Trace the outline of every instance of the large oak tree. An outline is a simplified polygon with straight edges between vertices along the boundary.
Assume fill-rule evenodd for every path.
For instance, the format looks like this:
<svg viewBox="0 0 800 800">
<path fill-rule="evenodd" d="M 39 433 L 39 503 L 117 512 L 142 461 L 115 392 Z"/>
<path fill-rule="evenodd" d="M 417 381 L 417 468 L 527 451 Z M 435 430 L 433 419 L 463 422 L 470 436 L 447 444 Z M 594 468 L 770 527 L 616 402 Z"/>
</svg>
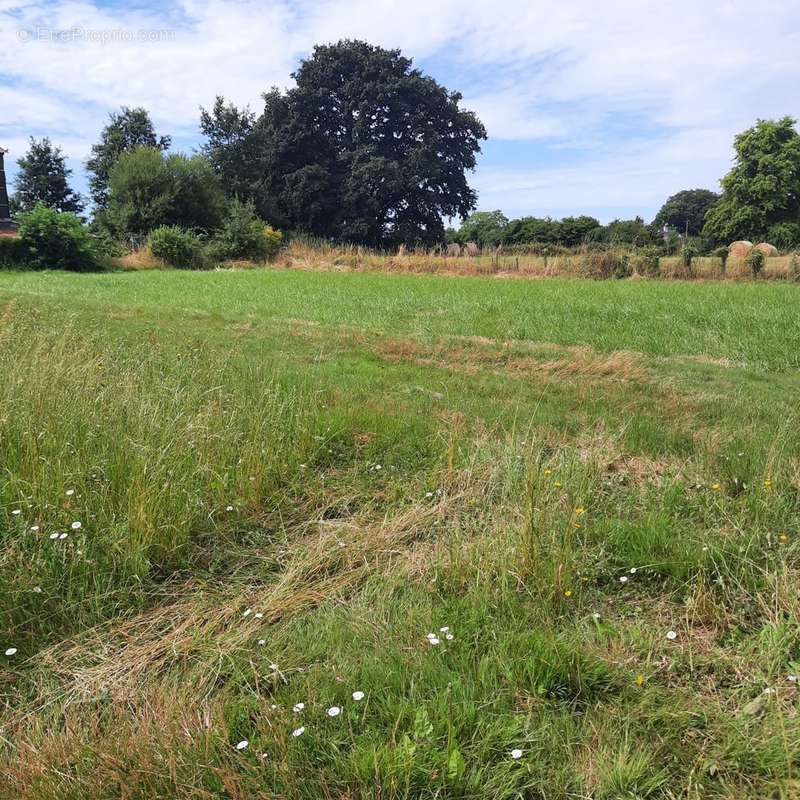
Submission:
<svg viewBox="0 0 800 800">
<path fill-rule="evenodd" d="M 265 106 L 259 117 L 218 100 L 211 110 L 202 112 L 201 128 L 209 140 L 203 149 L 221 176 L 228 193 L 254 201 L 261 215 L 272 222 L 326 237 L 376 246 L 418 242 L 433 243 L 444 239 L 443 217 L 465 216 L 475 207 L 476 195 L 466 181 L 487 131 L 475 115 L 459 106 L 461 94 L 449 91 L 417 69 L 397 50 L 387 50 L 359 41 L 346 40 L 333 45 L 318 46 L 293 76 L 297 85 L 285 93 L 274 89 L 264 96 Z"/>
</svg>

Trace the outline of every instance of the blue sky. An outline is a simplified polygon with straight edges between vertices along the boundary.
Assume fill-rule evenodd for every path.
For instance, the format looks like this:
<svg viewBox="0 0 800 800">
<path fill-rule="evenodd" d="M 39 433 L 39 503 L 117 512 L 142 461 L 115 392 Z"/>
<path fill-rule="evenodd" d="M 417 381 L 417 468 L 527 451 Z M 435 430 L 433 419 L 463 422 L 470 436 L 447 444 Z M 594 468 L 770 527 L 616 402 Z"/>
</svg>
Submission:
<svg viewBox="0 0 800 800">
<path fill-rule="evenodd" d="M 482 210 L 501 208 L 508 216 L 592 214 L 603 220 L 639 214 L 649 220 L 667 196 L 684 188 L 715 188 L 732 160 L 732 137 L 761 117 L 800 116 L 800 8 L 797 0 L 730 1 L 553 2 L 461 0 L 295 0 L 208 0 L 113 2 L 82 0 L 0 0 L 0 144 L 10 149 L 10 175 L 30 136 L 48 136 L 67 153 L 77 189 L 86 189 L 82 165 L 109 112 L 124 104 L 148 107 L 160 133 L 172 134 L 176 149 L 189 151 L 199 146 L 198 107 L 210 105 L 216 93 L 257 109 L 261 92 L 273 85 L 288 86 L 293 69 L 315 44 L 350 37 L 401 49 L 422 69 L 464 96 L 463 105 L 477 112 L 490 132 L 472 180 Z"/>
</svg>

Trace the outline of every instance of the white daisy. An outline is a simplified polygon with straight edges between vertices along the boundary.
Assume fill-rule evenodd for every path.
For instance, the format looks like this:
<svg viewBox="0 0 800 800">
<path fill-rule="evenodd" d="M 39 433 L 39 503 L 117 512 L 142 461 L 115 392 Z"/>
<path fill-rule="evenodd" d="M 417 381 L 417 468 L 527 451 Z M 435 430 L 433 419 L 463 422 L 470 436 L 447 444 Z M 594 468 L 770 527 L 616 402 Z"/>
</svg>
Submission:
<svg viewBox="0 0 800 800">
<path fill-rule="evenodd" d="M 243 612 L 243 616 L 246 617 L 252 614 L 252 609 L 248 608 Z"/>
<path fill-rule="evenodd" d="M 72 496 L 75 494 L 75 490 L 74 489 L 70 489 L 66 491 L 66 496 Z"/>
<path fill-rule="evenodd" d="M 40 530 L 40 526 L 36 525 L 32 525 L 30 529 L 32 532 L 37 532 Z"/>
<path fill-rule="evenodd" d="M 330 717 L 337 717 L 341 712 L 341 708 L 337 706 L 333 706 L 327 710 L 327 715 Z"/>
<path fill-rule="evenodd" d="M 225 510 L 227 511 L 225 512 L 232 512 L 234 509 L 234 507 L 230 505 L 228 505 Z"/>
<path fill-rule="evenodd" d="M 15 647 L 10 647 L 5 650 L 5 654 L 7 657 L 11 657 L 15 655 L 17 652 L 17 648 Z"/>
<path fill-rule="evenodd" d="M 269 665 L 269 669 L 273 671 L 278 671 L 278 665 L 275 663 L 270 663 Z"/>
<path fill-rule="evenodd" d="M 677 638 L 677 632 L 671 630 L 667 632 L 666 637 L 668 640 L 673 641 Z"/>
<path fill-rule="evenodd" d="M 305 731 L 305 727 L 302 726 L 292 731 L 292 736 L 296 738 L 302 735 Z"/>
<path fill-rule="evenodd" d="M 243 741 L 238 742 L 236 746 L 236 749 L 240 751 L 246 749 L 250 743 L 246 740 L 241 740 Z"/>
<path fill-rule="evenodd" d="M 14 509 L 11 514 L 16 516 L 21 514 L 21 510 L 19 509 Z"/>
<path fill-rule="evenodd" d="M 628 577 L 623 575 L 624 576 L 620 576 L 619 580 L 621 583 L 625 583 L 628 581 Z"/>
<path fill-rule="evenodd" d="M 454 639 L 454 635 L 450 633 L 447 633 L 445 636 L 446 640 L 451 641 L 455 640 Z"/>
<path fill-rule="evenodd" d="M 78 530 L 82 527 L 82 523 L 80 521 L 76 521 L 71 524 L 71 528 L 74 530 Z"/>
<path fill-rule="evenodd" d="M 305 707 L 305 704 L 302 702 L 298 702 L 300 703 L 295 704 L 293 708 L 294 712 L 298 713 L 302 711 Z"/>
<path fill-rule="evenodd" d="M 600 620 L 601 616 L 598 612 L 594 612 L 593 615 L 592 614 L 594 620 Z"/>
<path fill-rule="evenodd" d="M 637 570 L 637 568 L 635 567 L 633 567 L 629 570 L 630 574 L 636 574 Z"/>
<path fill-rule="evenodd" d="M 258 619 L 262 619 L 264 615 L 263 616 L 263 612 L 256 612 L 255 614 L 255 618 Z"/>
<path fill-rule="evenodd" d="M 352 698 L 356 701 L 360 701 L 364 699 L 365 695 L 363 691 L 356 691 L 352 693 Z"/>
<path fill-rule="evenodd" d="M 265 640 L 263 639 L 259 639 L 258 642 L 258 646 L 264 646 L 265 644 Z"/>
<path fill-rule="evenodd" d="M 60 539 L 58 540 L 63 540 L 67 538 L 69 534 L 65 533 L 60 533 L 58 538 Z"/>
<path fill-rule="evenodd" d="M 441 640 L 437 637 L 435 636 L 427 638 L 430 644 L 430 645 L 435 646 L 439 644 Z"/>
<path fill-rule="evenodd" d="M 523 754 L 523 750 L 516 748 L 511 751 L 511 755 L 512 759 L 517 760 L 521 758 Z"/>
<path fill-rule="evenodd" d="M 441 633 L 446 633 L 450 630 L 449 626 L 444 626 L 439 629 Z"/>
<path fill-rule="evenodd" d="M 54 532 L 49 535 L 49 539 L 52 540 L 58 539 L 60 534 L 58 532 Z"/>
</svg>

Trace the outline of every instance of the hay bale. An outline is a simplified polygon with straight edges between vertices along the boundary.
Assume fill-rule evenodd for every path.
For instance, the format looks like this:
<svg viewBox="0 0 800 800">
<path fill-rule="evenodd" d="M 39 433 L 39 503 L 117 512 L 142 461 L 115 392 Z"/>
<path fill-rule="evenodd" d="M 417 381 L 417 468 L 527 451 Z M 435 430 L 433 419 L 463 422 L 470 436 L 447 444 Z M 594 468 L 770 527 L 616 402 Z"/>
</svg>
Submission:
<svg viewBox="0 0 800 800">
<path fill-rule="evenodd" d="M 447 246 L 446 253 L 447 256 L 452 256 L 457 257 L 461 255 L 461 246 L 457 243 L 452 243 Z"/>
<path fill-rule="evenodd" d="M 476 243 L 472 242 L 467 242 L 464 247 L 464 251 L 466 255 L 471 256 L 477 256 L 480 252 L 479 248 Z"/>
<path fill-rule="evenodd" d="M 743 259 L 749 254 L 753 247 L 753 243 L 745 240 L 743 240 L 732 242 L 728 247 L 729 257 L 739 259 Z"/>
<path fill-rule="evenodd" d="M 774 246 L 765 242 L 755 245 L 755 250 L 759 251 L 763 253 L 765 257 L 773 257 L 778 255 L 778 249 Z"/>
</svg>

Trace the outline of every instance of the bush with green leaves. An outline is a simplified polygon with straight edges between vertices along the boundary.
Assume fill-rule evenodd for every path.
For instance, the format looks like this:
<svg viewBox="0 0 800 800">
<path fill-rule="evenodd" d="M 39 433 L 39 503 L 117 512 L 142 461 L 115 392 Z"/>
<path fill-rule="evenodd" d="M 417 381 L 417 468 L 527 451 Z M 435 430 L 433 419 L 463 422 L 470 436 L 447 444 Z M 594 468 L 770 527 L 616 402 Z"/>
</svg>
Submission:
<svg viewBox="0 0 800 800">
<path fill-rule="evenodd" d="M 692 270 L 692 263 L 694 258 L 698 253 L 698 248 L 695 242 L 690 239 L 684 242 L 684 244 L 681 250 L 681 258 L 683 267 L 691 274 Z"/>
<path fill-rule="evenodd" d="M 764 253 L 757 249 L 753 249 L 746 258 L 746 264 L 750 267 L 754 280 L 760 274 L 764 266 L 766 259 Z"/>
<path fill-rule="evenodd" d="M 800 222 L 781 222 L 771 226 L 768 231 L 766 241 L 772 244 L 780 250 L 788 250 L 800 246 Z"/>
<path fill-rule="evenodd" d="M 25 262 L 33 269 L 61 269 L 73 271 L 92 271 L 99 268 L 99 260 L 88 229 L 76 215 L 70 212 L 62 212 L 38 203 L 32 211 L 22 216 L 19 231 L 19 237 L 25 252 Z"/>
<path fill-rule="evenodd" d="M 165 225 L 156 228 L 150 233 L 149 242 L 152 254 L 170 266 L 181 269 L 204 269 L 207 264 L 202 241 L 196 233 L 176 225 L 170 226 Z"/>
<path fill-rule="evenodd" d="M 221 228 L 215 236 L 209 248 L 209 257 L 215 261 L 238 260 L 250 260 L 260 262 L 267 261 L 277 253 L 282 243 L 282 234 L 268 226 L 258 217 L 253 204 L 233 200 L 229 205 Z"/>
<path fill-rule="evenodd" d="M 27 263 L 29 256 L 22 240 L 14 236 L 0 236 L 0 269 L 18 269 L 28 267 Z"/>
<path fill-rule="evenodd" d="M 660 259 L 658 247 L 650 246 L 642 249 L 635 258 L 635 270 L 638 274 L 653 278 L 660 276 Z"/>
<path fill-rule="evenodd" d="M 729 251 L 727 247 L 721 246 L 714 250 L 714 255 L 720 259 L 721 269 L 723 279 L 726 274 L 726 270 L 727 260 L 729 256 Z"/>
</svg>

